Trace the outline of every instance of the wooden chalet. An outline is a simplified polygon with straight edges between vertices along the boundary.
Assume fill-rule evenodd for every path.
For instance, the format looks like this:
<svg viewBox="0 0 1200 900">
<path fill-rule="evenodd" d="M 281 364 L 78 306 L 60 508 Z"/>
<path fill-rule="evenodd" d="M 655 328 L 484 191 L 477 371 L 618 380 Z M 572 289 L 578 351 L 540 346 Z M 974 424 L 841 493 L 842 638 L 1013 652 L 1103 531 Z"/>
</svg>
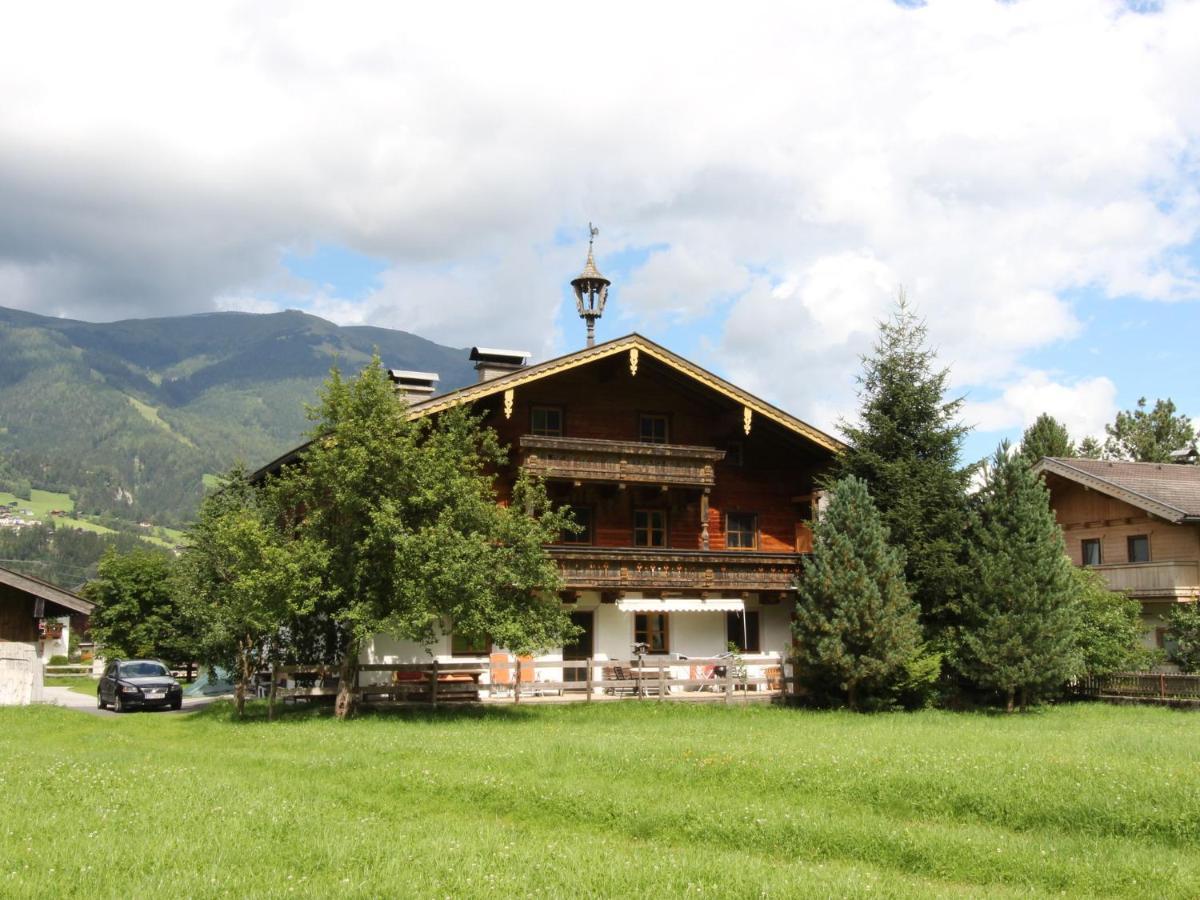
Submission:
<svg viewBox="0 0 1200 900">
<path fill-rule="evenodd" d="M 38 656 L 47 659 L 56 655 L 66 655 L 69 641 L 70 628 L 84 628 L 94 605 L 72 593 L 36 578 L 0 567 L 0 640 L 30 644 L 36 648 Z"/>
<path fill-rule="evenodd" d="M 718 656 L 731 641 L 749 655 L 781 659 L 790 645 L 795 581 L 803 554 L 810 552 L 817 480 L 843 446 L 838 440 L 636 333 L 594 345 L 591 330 L 609 283 L 596 271 L 589 248 L 588 265 L 573 285 L 589 330 L 585 349 L 530 366 L 527 352 L 477 347 L 470 353 L 480 377 L 475 385 L 434 396 L 435 373 L 391 372 L 399 393 L 407 396 L 411 417 L 435 416 L 455 406 L 469 405 L 510 449 L 510 465 L 496 476 L 503 503 L 520 466 L 544 479 L 552 501 L 571 507 L 583 532 L 565 535 L 547 549 L 560 568 L 565 588 L 559 599 L 583 634 L 573 646 L 549 649 L 537 662 L 539 674 L 570 682 L 573 670 L 544 672 L 541 667 L 558 660 L 630 660 L 636 644 L 657 660 Z M 363 652 L 364 665 L 486 661 L 495 648 L 454 633 L 450 631 L 433 648 L 380 634 Z M 289 463 L 304 451 L 302 447 L 259 470 L 265 474 Z"/>
<path fill-rule="evenodd" d="M 1173 604 L 1200 599 L 1200 466 L 1082 459 L 1043 458 L 1034 469 L 1043 475 L 1073 563 L 1099 571 L 1113 590 L 1122 591 L 1141 601 L 1148 645 L 1162 647 L 1165 630 L 1165 616 Z"/>
</svg>

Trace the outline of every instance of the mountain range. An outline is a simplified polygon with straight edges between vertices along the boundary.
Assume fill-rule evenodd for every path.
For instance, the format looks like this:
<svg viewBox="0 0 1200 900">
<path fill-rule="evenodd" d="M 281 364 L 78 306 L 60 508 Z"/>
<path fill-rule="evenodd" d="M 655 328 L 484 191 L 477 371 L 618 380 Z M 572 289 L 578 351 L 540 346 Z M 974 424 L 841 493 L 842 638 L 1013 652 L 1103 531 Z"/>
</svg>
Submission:
<svg viewBox="0 0 1200 900">
<path fill-rule="evenodd" d="M 27 497 L 30 488 L 68 493 L 75 500 L 75 516 L 178 526 L 193 516 L 206 480 L 239 460 L 256 467 L 296 445 L 309 425 L 305 411 L 335 361 L 345 373 L 357 372 L 377 349 L 386 367 L 440 373 L 439 389 L 453 389 L 475 380 L 467 350 L 442 346 L 412 334 L 384 328 L 338 325 L 299 311 L 264 314 L 229 312 L 102 323 L 58 319 L 0 307 L 0 490 Z"/>
</svg>

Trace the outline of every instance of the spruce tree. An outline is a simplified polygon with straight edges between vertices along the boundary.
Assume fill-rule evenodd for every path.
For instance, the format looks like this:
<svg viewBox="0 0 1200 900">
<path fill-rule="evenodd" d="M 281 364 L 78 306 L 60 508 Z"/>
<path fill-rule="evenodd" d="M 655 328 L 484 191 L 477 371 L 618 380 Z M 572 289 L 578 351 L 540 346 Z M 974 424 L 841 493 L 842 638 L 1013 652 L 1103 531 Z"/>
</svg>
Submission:
<svg viewBox="0 0 1200 900">
<path fill-rule="evenodd" d="M 827 510 L 815 527 L 813 554 L 804 561 L 794 624 L 798 671 L 816 693 L 843 694 L 850 708 L 859 708 L 863 700 L 887 691 L 905 677 L 909 665 L 921 654 L 921 633 L 917 609 L 904 579 L 902 553 L 888 545 L 887 532 L 863 481 L 850 475 L 832 485 Z"/>
<path fill-rule="evenodd" d="M 1071 565 L 1065 553 L 1062 534 L 1051 509 L 1048 490 L 1021 457 L 1010 453 L 1007 442 L 1002 443 L 991 461 L 972 524 L 968 555 L 968 586 L 964 593 L 964 613 L 957 653 L 958 669 L 982 688 L 1001 692 L 1010 712 L 1019 694 L 1023 708 L 1028 699 L 1061 686 L 1079 670 L 1078 607 L 1074 600 Z"/>
<path fill-rule="evenodd" d="M 1024 431 L 1020 444 L 1020 454 L 1031 466 L 1044 457 L 1074 457 L 1076 449 L 1065 425 L 1047 413 L 1043 413 Z"/>
<path fill-rule="evenodd" d="M 927 635 L 940 643 L 956 619 L 961 582 L 964 532 L 968 521 L 966 495 L 973 468 L 959 466 L 960 447 L 968 429 L 958 422 L 962 399 L 946 399 L 948 370 L 935 368 L 936 353 L 927 346 L 926 330 L 901 293 L 892 319 L 882 322 L 873 355 L 863 358 L 864 370 L 859 379 L 861 404 L 858 425 L 843 424 L 842 431 L 851 447 L 838 460 L 834 477 L 853 475 L 865 481 L 895 545 L 904 551 L 906 580 L 920 608 Z"/>
</svg>

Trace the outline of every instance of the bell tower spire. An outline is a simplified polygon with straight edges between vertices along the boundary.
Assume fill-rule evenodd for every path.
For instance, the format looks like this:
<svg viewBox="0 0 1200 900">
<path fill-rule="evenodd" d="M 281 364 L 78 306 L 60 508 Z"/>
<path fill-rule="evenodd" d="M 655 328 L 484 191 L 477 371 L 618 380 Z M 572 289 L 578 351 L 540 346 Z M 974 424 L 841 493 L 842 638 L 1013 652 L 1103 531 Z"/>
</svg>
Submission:
<svg viewBox="0 0 1200 900">
<path fill-rule="evenodd" d="M 576 295 L 578 315 L 586 321 L 587 331 L 587 346 L 592 347 L 595 343 L 595 320 L 602 316 L 611 282 L 600 273 L 595 265 L 593 255 L 593 240 L 599 234 L 599 229 L 589 223 L 589 242 L 586 262 L 582 273 L 570 282 Z"/>
</svg>

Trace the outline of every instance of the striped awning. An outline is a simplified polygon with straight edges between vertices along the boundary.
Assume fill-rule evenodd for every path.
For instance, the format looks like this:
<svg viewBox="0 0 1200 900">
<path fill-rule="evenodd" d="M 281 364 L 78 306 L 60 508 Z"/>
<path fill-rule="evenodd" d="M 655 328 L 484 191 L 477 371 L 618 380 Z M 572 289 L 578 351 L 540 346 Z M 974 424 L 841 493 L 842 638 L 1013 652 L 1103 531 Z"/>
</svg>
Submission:
<svg viewBox="0 0 1200 900">
<path fill-rule="evenodd" d="M 657 612 L 661 613 L 678 612 L 743 612 L 745 603 L 739 598 L 715 598 L 711 599 L 699 598 L 631 598 L 618 600 L 617 608 L 624 612 Z"/>
</svg>

